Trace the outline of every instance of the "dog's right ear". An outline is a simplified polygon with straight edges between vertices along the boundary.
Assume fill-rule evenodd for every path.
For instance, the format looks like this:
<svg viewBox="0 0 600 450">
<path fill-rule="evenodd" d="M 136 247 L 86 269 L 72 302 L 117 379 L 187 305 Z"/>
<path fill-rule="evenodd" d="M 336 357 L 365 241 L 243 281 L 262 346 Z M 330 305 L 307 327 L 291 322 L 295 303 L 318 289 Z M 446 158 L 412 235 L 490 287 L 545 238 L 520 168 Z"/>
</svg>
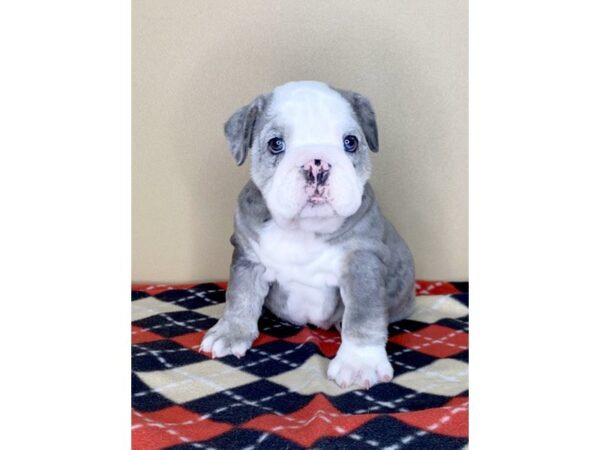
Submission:
<svg viewBox="0 0 600 450">
<path fill-rule="evenodd" d="M 263 94 L 255 99 L 249 104 L 236 111 L 227 121 L 224 127 L 225 135 L 232 153 L 238 165 L 242 165 L 246 158 L 248 151 L 251 147 L 254 135 L 254 129 L 257 118 L 264 109 L 266 105 L 266 97 Z"/>
</svg>

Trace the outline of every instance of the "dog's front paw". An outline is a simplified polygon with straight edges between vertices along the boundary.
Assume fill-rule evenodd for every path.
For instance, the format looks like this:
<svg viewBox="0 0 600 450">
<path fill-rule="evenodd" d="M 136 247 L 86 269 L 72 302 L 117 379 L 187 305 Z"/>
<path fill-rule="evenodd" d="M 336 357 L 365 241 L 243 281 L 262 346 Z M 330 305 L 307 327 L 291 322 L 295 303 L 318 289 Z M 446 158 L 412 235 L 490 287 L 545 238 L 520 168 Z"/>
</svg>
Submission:
<svg viewBox="0 0 600 450">
<path fill-rule="evenodd" d="M 386 351 L 384 346 L 366 345 L 362 346 L 349 342 L 343 341 L 335 358 L 330 362 L 327 373 L 328 378 L 336 382 L 340 387 L 345 388 L 354 384 L 366 389 L 380 382 L 387 382 L 391 380 L 393 375 L 393 369 L 388 359 Z"/>
<path fill-rule="evenodd" d="M 205 335 L 200 346 L 200 350 L 212 354 L 213 358 L 218 358 L 232 354 L 239 358 L 245 355 L 246 351 L 251 347 L 252 343 L 258 335 L 258 331 L 256 327 L 252 328 L 239 324 L 234 324 L 222 318 Z"/>
</svg>

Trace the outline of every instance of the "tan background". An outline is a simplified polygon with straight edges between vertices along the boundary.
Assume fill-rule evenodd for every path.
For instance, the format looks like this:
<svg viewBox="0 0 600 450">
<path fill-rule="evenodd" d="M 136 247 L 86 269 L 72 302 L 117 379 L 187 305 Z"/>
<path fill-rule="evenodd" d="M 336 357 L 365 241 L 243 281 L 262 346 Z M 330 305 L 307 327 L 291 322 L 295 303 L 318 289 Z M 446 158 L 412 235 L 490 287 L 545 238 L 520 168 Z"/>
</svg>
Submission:
<svg viewBox="0 0 600 450">
<path fill-rule="evenodd" d="M 373 156 L 373 186 L 383 210 L 415 253 L 418 278 L 464 280 L 468 279 L 467 116 L 467 31 L 467 0 L 354 1 L 278 1 L 133 0 L 133 131 L 132 279 L 139 282 L 172 282 L 226 279 L 232 250 L 229 241 L 237 195 L 248 178 L 248 166 L 237 167 L 226 146 L 221 126 L 233 111 L 257 95 L 289 80 L 315 79 L 368 95 L 377 111 L 381 150 Z"/>
</svg>

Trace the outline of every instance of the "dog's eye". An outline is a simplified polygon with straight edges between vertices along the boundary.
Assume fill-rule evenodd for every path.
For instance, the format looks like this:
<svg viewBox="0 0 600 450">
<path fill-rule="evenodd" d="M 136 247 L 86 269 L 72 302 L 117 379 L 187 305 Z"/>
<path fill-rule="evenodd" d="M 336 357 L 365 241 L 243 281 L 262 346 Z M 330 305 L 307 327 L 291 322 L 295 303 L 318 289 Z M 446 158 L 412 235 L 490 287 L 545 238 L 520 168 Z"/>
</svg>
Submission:
<svg viewBox="0 0 600 450">
<path fill-rule="evenodd" d="M 285 142 L 280 138 L 273 138 L 268 141 L 268 145 L 269 151 L 273 154 L 277 154 L 282 153 L 285 149 Z"/>
<path fill-rule="evenodd" d="M 351 152 L 349 153 L 355 152 L 358 146 L 358 140 L 355 136 L 351 135 L 349 135 L 344 138 L 343 144 L 344 142 L 344 150 L 347 152 Z"/>
</svg>

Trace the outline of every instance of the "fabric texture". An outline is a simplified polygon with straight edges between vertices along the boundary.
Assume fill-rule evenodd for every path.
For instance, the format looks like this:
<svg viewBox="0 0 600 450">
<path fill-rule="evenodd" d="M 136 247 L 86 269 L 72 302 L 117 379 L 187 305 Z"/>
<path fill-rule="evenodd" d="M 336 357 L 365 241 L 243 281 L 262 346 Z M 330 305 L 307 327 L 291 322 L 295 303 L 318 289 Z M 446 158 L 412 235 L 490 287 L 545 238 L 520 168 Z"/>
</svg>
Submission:
<svg viewBox="0 0 600 450">
<path fill-rule="evenodd" d="M 180 285 L 133 285 L 132 297 L 132 449 L 231 449 L 235 450 L 296 449 L 462 449 L 468 445 L 468 283 L 418 281 L 416 310 L 409 319 L 390 324 L 387 351 L 394 370 L 394 379 L 366 390 L 353 388 L 342 389 L 326 378 L 326 369 L 341 343 L 338 331 L 295 326 L 264 311 L 259 322 L 260 335 L 246 355 L 239 359 L 233 356 L 215 359 L 198 351 L 203 334 L 223 315 L 226 282 Z"/>
</svg>

